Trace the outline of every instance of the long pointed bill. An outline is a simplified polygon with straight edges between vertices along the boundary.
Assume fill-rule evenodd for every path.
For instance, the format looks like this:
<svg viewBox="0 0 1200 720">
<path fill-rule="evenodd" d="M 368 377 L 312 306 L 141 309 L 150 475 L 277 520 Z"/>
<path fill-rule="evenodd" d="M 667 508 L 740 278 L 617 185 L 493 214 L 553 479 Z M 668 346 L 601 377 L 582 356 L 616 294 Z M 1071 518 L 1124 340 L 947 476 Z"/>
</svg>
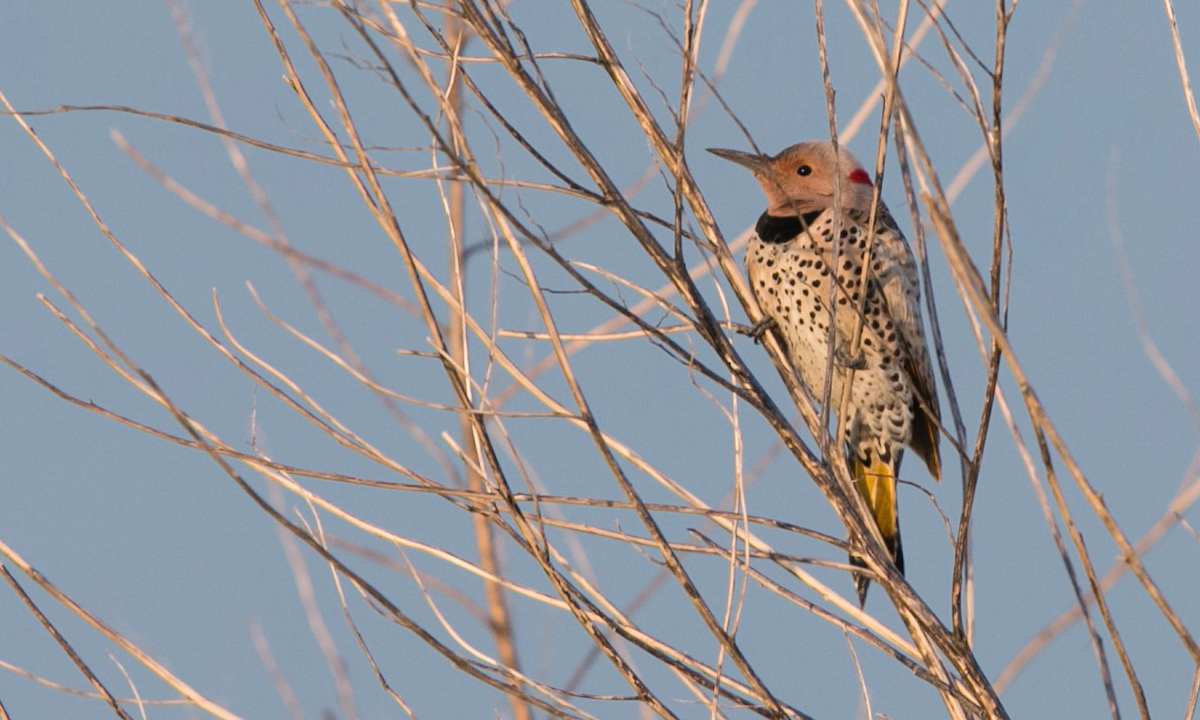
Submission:
<svg viewBox="0 0 1200 720">
<path fill-rule="evenodd" d="M 767 156 L 720 148 L 709 148 L 708 152 L 747 168 L 757 176 L 769 176 L 771 172 L 771 158 Z"/>
</svg>

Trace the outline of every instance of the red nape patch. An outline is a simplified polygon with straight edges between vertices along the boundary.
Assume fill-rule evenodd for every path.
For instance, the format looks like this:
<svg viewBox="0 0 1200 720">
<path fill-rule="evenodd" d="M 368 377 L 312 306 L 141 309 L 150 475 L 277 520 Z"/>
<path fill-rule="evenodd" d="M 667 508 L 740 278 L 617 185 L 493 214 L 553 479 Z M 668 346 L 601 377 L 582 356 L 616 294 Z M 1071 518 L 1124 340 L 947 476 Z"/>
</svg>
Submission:
<svg viewBox="0 0 1200 720">
<path fill-rule="evenodd" d="M 860 168 L 853 171 L 848 177 L 849 180 L 853 182 L 871 186 L 872 184 L 870 177 L 863 169 Z"/>
</svg>

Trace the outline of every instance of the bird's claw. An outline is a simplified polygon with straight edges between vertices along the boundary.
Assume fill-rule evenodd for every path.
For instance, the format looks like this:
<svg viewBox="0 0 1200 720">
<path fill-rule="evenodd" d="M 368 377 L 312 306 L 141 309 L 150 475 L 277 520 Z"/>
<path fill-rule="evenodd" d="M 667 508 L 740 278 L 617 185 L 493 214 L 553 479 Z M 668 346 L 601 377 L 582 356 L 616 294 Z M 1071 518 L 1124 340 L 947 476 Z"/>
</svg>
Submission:
<svg viewBox="0 0 1200 720">
<path fill-rule="evenodd" d="M 847 347 L 843 346 L 835 349 L 834 354 L 834 362 L 841 367 L 852 370 L 862 370 L 866 368 L 867 364 L 865 355 L 860 351 L 857 356 L 851 356 Z"/>
<path fill-rule="evenodd" d="M 770 317 L 766 317 L 747 329 L 739 329 L 740 332 L 749 336 L 753 339 L 755 343 L 761 343 L 765 334 L 774 328 L 779 327 L 774 319 Z"/>
</svg>

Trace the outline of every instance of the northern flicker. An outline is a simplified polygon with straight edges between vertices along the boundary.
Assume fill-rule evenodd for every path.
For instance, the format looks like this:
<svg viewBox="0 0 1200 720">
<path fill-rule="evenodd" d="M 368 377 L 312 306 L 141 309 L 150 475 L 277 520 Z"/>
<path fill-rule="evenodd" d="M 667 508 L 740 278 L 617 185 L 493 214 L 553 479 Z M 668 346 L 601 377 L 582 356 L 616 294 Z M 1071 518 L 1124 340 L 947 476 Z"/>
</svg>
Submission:
<svg viewBox="0 0 1200 720">
<path fill-rule="evenodd" d="M 832 290 L 836 334 L 830 408 L 839 412 L 845 378 L 853 375 L 844 436 L 847 463 L 899 571 L 904 570 L 895 485 L 904 447 L 909 446 L 924 460 L 932 476 L 940 482 L 938 397 L 923 328 L 916 265 L 909 246 L 882 201 L 878 204 L 873 240 L 868 237 L 873 189 L 871 178 L 851 154 L 824 142 L 808 142 L 791 146 L 773 157 L 721 149 L 709 151 L 752 171 L 769 199 L 747 248 L 745 262 L 750 283 L 760 307 L 783 335 L 791 360 L 811 394 L 821 401 L 829 359 L 831 282 L 836 276 L 837 288 Z M 849 354 L 860 305 L 862 309 L 861 343 L 854 357 Z M 855 583 L 860 605 L 864 604 L 870 579 L 855 572 Z M 840 176 L 840 223 L 834 217 L 835 175 Z M 865 568 L 863 560 L 851 554 L 850 564 Z M 835 265 L 835 230 L 840 239 Z M 862 267 L 869 260 L 869 268 L 863 284 Z"/>
</svg>

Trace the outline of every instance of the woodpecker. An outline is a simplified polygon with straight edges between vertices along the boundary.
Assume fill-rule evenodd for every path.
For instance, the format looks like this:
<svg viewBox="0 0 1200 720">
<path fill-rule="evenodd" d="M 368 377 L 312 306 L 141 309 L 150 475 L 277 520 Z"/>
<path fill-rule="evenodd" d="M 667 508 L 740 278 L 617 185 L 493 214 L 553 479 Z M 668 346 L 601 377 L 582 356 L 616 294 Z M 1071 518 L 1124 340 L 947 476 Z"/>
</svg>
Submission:
<svg viewBox="0 0 1200 720">
<path fill-rule="evenodd" d="M 845 378 L 852 377 L 843 441 L 848 465 L 898 570 L 905 571 L 895 489 L 904 447 L 911 447 L 924 461 L 932 477 L 940 482 L 939 431 L 940 409 L 922 321 L 917 268 L 911 249 L 882 201 L 878 203 L 872 238 L 868 236 L 873 189 L 871 178 L 850 153 L 825 142 L 805 142 L 786 148 L 774 157 L 716 148 L 708 151 L 752 171 L 761 185 L 769 204 L 758 220 L 744 259 L 749 280 L 760 307 L 784 338 L 790 359 L 810 393 L 820 401 L 825 387 L 832 323 L 835 341 L 831 409 L 839 412 Z M 860 606 L 864 606 L 870 579 L 865 574 L 853 573 Z M 860 346 L 852 356 L 851 341 L 857 322 L 862 324 Z M 835 218 L 834 188 L 840 186 L 840 218 Z M 866 568 L 864 560 L 851 553 L 850 564 Z M 870 263 L 864 281 L 863 263 Z"/>
</svg>

